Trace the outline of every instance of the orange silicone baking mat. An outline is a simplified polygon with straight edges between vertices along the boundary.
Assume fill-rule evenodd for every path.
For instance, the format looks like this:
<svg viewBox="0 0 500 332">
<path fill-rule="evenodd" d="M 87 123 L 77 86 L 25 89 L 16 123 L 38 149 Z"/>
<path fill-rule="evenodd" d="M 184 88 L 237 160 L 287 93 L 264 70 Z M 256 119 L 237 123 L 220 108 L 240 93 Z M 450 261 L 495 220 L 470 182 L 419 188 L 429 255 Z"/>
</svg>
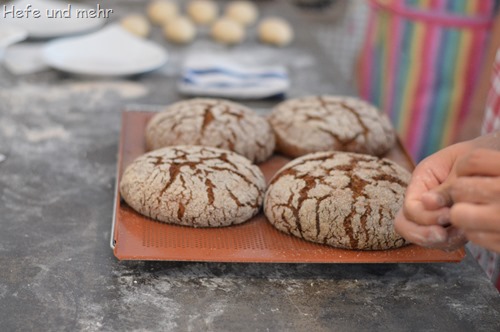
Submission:
<svg viewBox="0 0 500 332">
<path fill-rule="evenodd" d="M 410 245 L 402 248 L 382 251 L 368 251 L 346 250 L 313 243 L 282 233 L 274 228 L 261 213 L 247 222 L 240 225 L 221 228 L 194 228 L 162 223 L 143 216 L 135 212 L 121 199 L 118 190 L 116 192 L 112 244 L 115 256 L 121 260 L 197 261 L 229 262 L 308 263 L 361 263 L 438 262 L 458 262 L 466 255 L 463 249 L 452 252 L 427 249 L 414 245 Z M 144 134 L 146 124 L 154 113 L 150 112 L 123 112 L 117 171 L 117 184 L 127 165 L 140 155 L 146 152 Z M 268 182 L 276 171 L 290 160 L 276 154 L 260 166 Z M 413 163 L 399 142 L 386 156 L 409 169 L 413 169 Z"/>
</svg>

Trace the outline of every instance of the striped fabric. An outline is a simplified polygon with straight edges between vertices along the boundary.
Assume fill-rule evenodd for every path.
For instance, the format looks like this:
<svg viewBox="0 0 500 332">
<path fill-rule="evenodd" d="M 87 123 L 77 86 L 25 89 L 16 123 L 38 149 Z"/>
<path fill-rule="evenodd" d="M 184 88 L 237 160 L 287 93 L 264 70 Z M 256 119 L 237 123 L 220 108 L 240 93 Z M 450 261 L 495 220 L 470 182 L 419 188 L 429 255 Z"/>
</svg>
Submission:
<svg viewBox="0 0 500 332">
<path fill-rule="evenodd" d="M 487 99 L 484 122 L 483 121 L 482 133 L 486 134 L 500 129 L 500 48 L 496 54 L 495 62 L 493 66 L 493 73 L 491 81 L 491 85 Z M 469 242 L 468 249 L 475 258 L 495 285 L 500 292 L 500 255 L 489 251 L 479 246 Z"/>
<path fill-rule="evenodd" d="M 484 134 L 489 133 L 495 130 L 500 130 L 500 48 L 496 54 L 495 62 L 493 66 L 493 73 L 491 83 L 491 88 L 489 92 L 487 101 L 486 105 L 485 118 L 483 124 L 482 133 Z"/>
<path fill-rule="evenodd" d="M 286 67 L 280 64 L 274 65 L 258 65 L 258 59 L 251 62 L 243 62 L 243 59 L 219 54 L 197 54 L 188 57 L 183 64 L 182 75 L 178 83 L 179 91 L 185 95 L 198 96 L 221 97 L 235 99 L 245 99 L 282 98 L 289 88 L 290 84 L 288 73 Z"/>
<path fill-rule="evenodd" d="M 370 0 L 371 12 L 367 32 L 360 61 L 359 92 L 363 98 L 380 107 L 389 116 L 408 150 L 415 160 L 418 161 L 452 142 L 468 112 L 471 103 L 473 87 L 479 75 L 481 63 L 485 51 L 494 13 L 500 0 Z"/>
</svg>

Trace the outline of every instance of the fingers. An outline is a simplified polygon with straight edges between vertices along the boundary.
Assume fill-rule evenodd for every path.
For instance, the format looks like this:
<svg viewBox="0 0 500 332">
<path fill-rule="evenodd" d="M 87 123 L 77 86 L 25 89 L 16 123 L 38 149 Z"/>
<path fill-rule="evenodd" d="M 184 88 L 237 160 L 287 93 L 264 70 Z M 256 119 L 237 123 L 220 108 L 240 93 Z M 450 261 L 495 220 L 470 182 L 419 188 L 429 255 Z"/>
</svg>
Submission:
<svg viewBox="0 0 500 332">
<path fill-rule="evenodd" d="M 500 176 L 500 169 L 499 165 L 500 155 L 499 151 L 487 149 L 474 149 L 463 157 L 457 159 L 454 169 L 454 176 L 450 176 L 441 184 L 431 188 L 429 193 L 423 194 L 422 201 L 425 208 L 432 210 L 438 209 L 445 206 L 450 206 L 455 202 L 465 200 L 469 200 L 473 202 L 483 202 L 488 201 L 485 194 L 485 190 L 481 190 L 482 186 L 487 185 L 486 180 L 480 181 L 476 184 L 471 180 L 467 180 L 463 183 L 461 182 L 463 177 L 469 177 L 473 176 L 478 179 L 482 176 Z M 490 185 L 486 188 L 499 191 L 498 187 Z"/>
<path fill-rule="evenodd" d="M 445 228 L 436 225 L 428 226 L 421 226 L 405 218 L 404 214 L 400 211 L 397 216 L 395 222 L 395 231 L 402 236 L 408 241 L 415 244 L 429 248 L 439 249 L 448 251 L 455 250 L 463 246 L 468 241 L 463 231 L 454 227 L 449 227 Z"/>
<path fill-rule="evenodd" d="M 453 199 L 450 192 L 450 182 L 446 182 L 441 185 L 427 192 L 422 194 L 421 199 L 423 205 L 426 209 L 431 210 L 436 210 L 445 207 L 450 207 L 453 203 Z"/>
<path fill-rule="evenodd" d="M 403 210 L 406 218 L 420 225 L 439 225 L 444 226 L 449 224 L 449 208 L 445 207 L 434 210 L 428 209 L 425 207 L 422 200 L 418 199 L 419 200 L 406 200 Z"/>
<path fill-rule="evenodd" d="M 493 150 L 489 149 L 475 149 L 467 154 L 463 157 L 457 160 L 455 170 L 458 176 L 500 176 L 500 169 L 499 165 L 500 155 L 500 151 Z"/>
<path fill-rule="evenodd" d="M 411 219 L 423 224 L 436 224 L 436 219 L 444 220 L 446 216 L 442 216 L 442 212 L 432 212 L 428 213 L 424 210 L 437 210 L 443 207 L 447 206 L 446 202 L 434 202 L 431 197 L 429 207 L 422 204 L 422 195 L 439 186 L 446 180 L 454 178 L 454 174 L 451 174 L 456 157 L 456 150 L 461 145 L 456 145 L 445 149 L 424 159 L 414 170 L 405 195 L 405 214 Z"/>
<path fill-rule="evenodd" d="M 401 210 L 397 215 L 395 221 L 395 228 L 396 232 L 410 242 L 423 246 L 431 246 L 435 244 L 444 242 L 447 237 L 446 231 L 442 227 L 438 226 L 422 226 L 415 223 L 407 219 Z"/>
<path fill-rule="evenodd" d="M 450 219 L 452 224 L 456 227 L 463 229 L 467 232 L 496 232 L 500 233 L 500 206 L 491 204 L 487 205 L 482 205 L 467 203 L 456 203 L 450 210 Z"/>
<path fill-rule="evenodd" d="M 413 171 L 412 176 L 406 195 L 411 199 L 420 199 L 421 194 L 441 184 L 449 175 L 452 165 L 451 161 L 450 161 L 445 158 L 438 155 L 432 155 L 420 163 Z"/>
<path fill-rule="evenodd" d="M 499 151 L 476 148 L 471 144 L 458 144 L 445 149 L 427 158 L 416 167 L 406 193 L 404 208 L 398 214 L 395 221 L 395 230 L 408 241 L 422 246 L 447 250 L 453 250 L 465 244 L 468 238 L 472 241 L 496 251 L 500 251 L 500 169 L 499 165 L 500 155 Z M 468 153 L 470 149 L 476 149 Z"/>
<path fill-rule="evenodd" d="M 406 193 L 406 197 L 411 200 L 413 199 L 418 200 L 420 199 L 422 194 L 438 186 L 450 177 L 450 173 L 455 162 L 456 154 L 454 151 L 455 147 L 444 149 L 428 157 L 419 163 L 413 171 L 411 179 Z"/>
<path fill-rule="evenodd" d="M 438 209 L 444 206 L 450 206 L 454 203 L 463 202 L 467 202 L 480 204 L 484 204 L 496 202 L 500 202 L 500 176 L 496 177 L 486 176 L 470 176 L 468 177 L 460 177 L 455 180 L 447 181 L 441 185 L 422 195 L 422 203 L 424 207 L 429 210 L 433 210 Z"/>
<path fill-rule="evenodd" d="M 475 176 L 473 177 L 462 177 L 458 179 L 448 188 L 448 192 L 452 199 L 455 203 L 466 202 L 470 203 L 485 204 L 499 202 L 500 205 L 500 177 L 485 177 Z"/>
<path fill-rule="evenodd" d="M 482 204 L 500 201 L 500 177 L 490 177 L 474 176 L 472 177 L 461 177 L 455 180 L 448 181 L 426 193 L 422 194 L 422 204 L 426 209 L 433 210 L 446 206 L 450 206 L 458 202 L 466 202 Z"/>
<path fill-rule="evenodd" d="M 450 226 L 450 209 L 457 200 L 468 199 L 472 196 L 477 200 L 487 198 L 495 189 L 494 184 L 490 186 L 489 194 L 485 195 L 483 190 L 485 187 L 483 183 L 466 183 L 466 187 L 458 188 L 455 195 L 455 189 L 457 181 L 456 162 L 458 158 L 472 148 L 471 144 L 457 144 L 441 151 L 427 158 L 416 167 L 406 193 L 404 207 L 397 215 L 395 225 L 396 231 L 409 241 L 426 247 L 437 248 L 447 250 L 453 250 L 463 245 L 467 240 L 465 233 L 459 226 Z M 482 154 L 470 154 L 470 158 L 463 162 L 462 171 L 465 175 L 468 172 L 477 173 L 479 165 L 476 161 L 480 156 L 481 159 L 488 158 Z M 493 166 L 489 166 L 488 173 L 490 173 Z M 481 191 L 481 195 L 476 194 Z"/>
</svg>

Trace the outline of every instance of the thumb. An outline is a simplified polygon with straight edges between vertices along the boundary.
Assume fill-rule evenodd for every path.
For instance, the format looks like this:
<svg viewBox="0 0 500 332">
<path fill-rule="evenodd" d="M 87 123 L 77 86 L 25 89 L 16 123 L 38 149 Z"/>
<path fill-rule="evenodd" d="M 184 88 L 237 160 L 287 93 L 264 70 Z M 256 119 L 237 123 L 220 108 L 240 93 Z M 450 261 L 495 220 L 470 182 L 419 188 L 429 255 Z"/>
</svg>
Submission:
<svg viewBox="0 0 500 332">
<path fill-rule="evenodd" d="M 429 210 L 436 210 L 445 207 L 449 207 L 453 205 L 453 201 L 450 190 L 452 183 L 452 179 L 448 179 L 438 186 L 422 194 L 421 200 L 424 207 Z"/>
</svg>

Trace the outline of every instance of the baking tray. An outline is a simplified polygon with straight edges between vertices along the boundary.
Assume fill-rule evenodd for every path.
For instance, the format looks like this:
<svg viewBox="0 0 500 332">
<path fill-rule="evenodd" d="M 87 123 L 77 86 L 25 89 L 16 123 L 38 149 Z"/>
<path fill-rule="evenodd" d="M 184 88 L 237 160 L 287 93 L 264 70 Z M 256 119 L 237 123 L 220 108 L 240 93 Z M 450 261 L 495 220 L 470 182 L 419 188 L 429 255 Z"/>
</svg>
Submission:
<svg viewBox="0 0 500 332">
<path fill-rule="evenodd" d="M 225 262 L 284 263 L 392 263 L 459 262 L 465 255 L 464 248 L 450 253 L 411 245 L 397 249 L 374 251 L 344 250 L 309 242 L 281 232 L 274 228 L 261 213 L 243 224 L 221 228 L 194 228 L 158 222 L 139 214 L 133 210 L 119 197 L 118 184 L 122 174 L 127 165 L 140 155 L 146 152 L 144 133 L 147 123 L 155 112 L 145 112 L 130 111 L 122 113 L 122 123 L 117 168 L 117 176 L 115 192 L 115 201 L 111 243 L 115 256 L 120 260 L 196 261 Z M 410 170 L 415 166 L 398 140 L 396 146 L 385 156 Z M 276 155 L 260 166 L 267 180 L 290 159 Z"/>
</svg>

